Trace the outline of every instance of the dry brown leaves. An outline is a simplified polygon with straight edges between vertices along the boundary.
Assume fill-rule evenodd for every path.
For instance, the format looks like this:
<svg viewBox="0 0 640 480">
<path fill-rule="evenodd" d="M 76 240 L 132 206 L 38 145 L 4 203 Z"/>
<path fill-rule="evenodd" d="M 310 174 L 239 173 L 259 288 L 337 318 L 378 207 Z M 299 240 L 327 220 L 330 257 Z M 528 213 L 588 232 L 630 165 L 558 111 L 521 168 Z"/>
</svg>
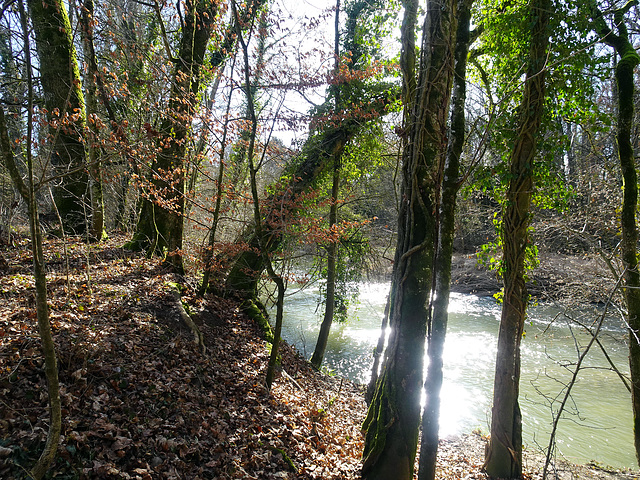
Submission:
<svg viewBox="0 0 640 480">
<path fill-rule="evenodd" d="M 289 346 L 283 346 L 283 370 L 269 395 L 262 384 L 269 350 L 252 323 L 239 314 L 234 304 L 218 298 L 197 299 L 186 296 L 195 318 L 206 337 L 207 353 L 203 356 L 191 341 L 190 332 L 178 322 L 166 282 L 171 279 L 159 264 L 115 247 L 120 238 L 98 248 L 77 243 L 68 245 L 69 270 L 67 275 L 65 254 L 59 241 L 46 242 L 51 320 L 58 352 L 64 422 L 58 458 L 51 472 L 60 478 L 245 478 L 249 479 L 290 478 L 355 478 L 363 441 L 359 429 L 365 409 L 358 387 L 314 372 Z M 47 399 L 35 318 L 33 281 L 30 274 L 31 261 L 26 242 L 19 248 L 3 252 L 11 270 L 0 278 L 3 301 L 0 307 L 0 477 L 21 479 L 41 451 L 48 426 Z"/>
</svg>

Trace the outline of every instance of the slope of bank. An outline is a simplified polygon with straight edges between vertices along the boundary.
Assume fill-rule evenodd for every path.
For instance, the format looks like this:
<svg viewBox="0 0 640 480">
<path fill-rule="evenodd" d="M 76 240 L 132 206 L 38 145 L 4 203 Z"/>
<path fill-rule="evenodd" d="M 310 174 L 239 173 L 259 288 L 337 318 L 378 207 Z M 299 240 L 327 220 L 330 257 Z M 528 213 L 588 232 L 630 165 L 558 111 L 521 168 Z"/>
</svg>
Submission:
<svg viewBox="0 0 640 480">
<path fill-rule="evenodd" d="M 51 322 L 58 351 L 63 409 L 63 429 L 57 461 L 50 471 L 50 477 L 74 479 L 353 479 L 358 478 L 363 441 L 360 429 L 366 409 L 360 385 L 316 372 L 290 347 L 283 345 L 281 368 L 271 392 L 266 391 L 263 382 L 269 349 L 257 328 L 240 313 L 233 302 L 215 297 L 199 299 L 194 295 L 195 282 L 183 281 L 182 301 L 205 337 L 205 353 L 193 342 L 191 331 L 182 324 L 173 291 L 176 278 L 164 271 L 159 263 L 118 248 L 123 239 L 115 239 L 106 245 L 92 246 L 72 242 L 65 250 L 60 242 L 52 240 L 46 244 Z M 24 241 L 19 247 L 2 250 L 8 266 L 0 275 L 0 478 L 23 478 L 42 450 L 48 426 L 47 399 L 33 301 L 34 291 L 28 242 Z M 484 437 L 474 434 L 442 441 L 439 478 L 486 478 L 481 472 Z M 633 475 L 583 467 L 571 467 L 582 478 L 638 478 Z M 538 478 L 539 457 L 528 462 L 528 478 Z"/>
</svg>

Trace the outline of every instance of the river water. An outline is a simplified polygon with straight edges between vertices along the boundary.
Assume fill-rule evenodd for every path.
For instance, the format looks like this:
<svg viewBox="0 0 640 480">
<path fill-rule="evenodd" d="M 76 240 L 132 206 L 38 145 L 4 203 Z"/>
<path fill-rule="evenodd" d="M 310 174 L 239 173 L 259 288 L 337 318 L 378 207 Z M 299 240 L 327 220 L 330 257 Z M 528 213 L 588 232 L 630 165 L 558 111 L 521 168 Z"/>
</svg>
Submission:
<svg viewBox="0 0 640 480">
<path fill-rule="evenodd" d="M 442 392 L 441 437 L 466 433 L 476 429 L 488 433 L 500 308 L 494 299 L 453 293 L 449 307 L 449 321 L 444 356 L 444 380 Z M 611 369 L 600 349 L 594 344 L 587 357 L 560 424 L 557 447 L 563 457 L 575 463 L 594 461 L 616 467 L 636 467 L 633 445 L 630 395 L 616 374 Z M 527 448 L 540 450 L 548 444 L 552 418 L 551 408 L 557 409 L 562 398 L 563 387 L 569 380 L 578 357 L 577 346 L 583 348 L 589 341 L 589 336 L 571 323 L 558 307 L 535 306 L 530 308 L 522 350 L 521 407 L 523 415 L 523 438 Z M 389 285 L 372 283 L 361 286 L 358 304 L 352 308 L 347 323 L 334 323 L 329 340 L 324 364 L 338 374 L 361 383 L 369 382 L 372 354 L 380 333 L 380 327 Z M 282 336 L 307 358 L 312 355 L 322 317 L 322 307 L 317 307 L 318 291 L 308 287 L 287 297 Z M 624 338 L 624 329 L 619 320 L 607 319 L 600 340 L 616 366 L 624 373 L 628 373 L 627 348 Z M 578 312 L 581 321 L 590 323 L 597 320 L 597 314 L 586 308 Z"/>
</svg>

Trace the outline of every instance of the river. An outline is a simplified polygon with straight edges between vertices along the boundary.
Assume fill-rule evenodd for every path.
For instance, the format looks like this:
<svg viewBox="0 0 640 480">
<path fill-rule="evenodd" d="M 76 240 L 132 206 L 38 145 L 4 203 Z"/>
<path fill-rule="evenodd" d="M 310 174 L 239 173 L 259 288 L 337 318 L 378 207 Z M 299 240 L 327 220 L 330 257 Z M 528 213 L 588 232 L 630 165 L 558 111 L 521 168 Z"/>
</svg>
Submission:
<svg viewBox="0 0 640 480">
<path fill-rule="evenodd" d="M 449 321 L 444 356 L 444 380 L 442 392 L 441 438 L 478 429 L 485 433 L 489 431 L 491 398 L 500 310 L 495 299 L 452 293 L 449 308 Z M 633 445 L 630 395 L 616 374 L 610 368 L 599 348 L 594 344 L 585 362 L 559 428 L 557 446 L 561 456 L 575 463 L 594 461 L 616 467 L 636 467 Z M 551 405 L 557 410 L 564 385 L 569 380 L 578 357 L 576 345 L 585 346 L 590 337 L 578 328 L 569 328 L 570 321 L 557 306 L 535 306 L 530 308 L 522 348 L 521 408 L 523 415 L 523 437 L 526 448 L 539 450 L 547 445 L 552 422 Z M 381 321 L 389 285 L 372 283 L 361 285 L 359 300 L 346 323 L 334 323 L 328 343 L 324 364 L 335 373 L 364 384 L 369 380 L 373 350 L 379 337 Z M 282 336 L 308 359 L 313 352 L 322 316 L 322 308 L 317 307 L 318 289 L 308 288 L 287 296 Z M 627 348 L 624 338 L 624 330 L 619 320 L 607 319 L 600 340 L 616 366 L 624 373 L 628 373 Z M 593 322 L 598 315 L 586 308 L 577 313 L 583 322 Z"/>
</svg>

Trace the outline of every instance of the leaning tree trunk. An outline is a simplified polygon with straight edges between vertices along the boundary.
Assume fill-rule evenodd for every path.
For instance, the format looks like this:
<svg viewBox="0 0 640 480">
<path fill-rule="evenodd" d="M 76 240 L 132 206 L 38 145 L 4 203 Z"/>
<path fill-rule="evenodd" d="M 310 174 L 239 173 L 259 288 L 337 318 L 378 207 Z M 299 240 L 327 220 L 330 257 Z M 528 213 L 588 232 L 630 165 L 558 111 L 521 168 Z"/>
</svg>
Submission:
<svg viewBox="0 0 640 480">
<path fill-rule="evenodd" d="M 528 299 L 524 276 L 524 264 L 527 246 L 529 242 L 528 229 L 530 218 L 530 203 L 533 185 L 533 163 L 536 151 L 536 141 L 543 113 L 545 88 L 545 73 L 549 35 L 549 19 L 552 8 L 550 0 L 534 0 L 531 4 L 531 35 L 528 66 L 520 112 L 519 126 L 513 152 L 510 158 L 511 166 L 509 183 L 503 217 L 504 295 L 498 342 L 498 348 L 496 360 L 490 441 L 485 453 L 485 469 L 490 476 L 504 478 L 519 478 L 522 473 L 522 435 L 521 414 L 518 400 L 520 372 L 520 347 Z"/>
<path fill-rule="evenodd" d="M 44 2 L 40 0 L 27 0 L 35 37 L 40 69 L 40 80 L 44 94 L 50 137 L 55 140 L 51 154 L 51 163 L 54 169 L 53 174 L 60 179 L 54 189 L 54 201 L 63 223 L 62 227 L 67 233 L 82 234 L 86 231 L 86 216 L 85 199 L 88 193 L 88 177 L 85 166 L 85 152 L 82 138 L 85 125 L 85 107 L 81 87 L 81 79 L 72 35 L 72 31 L 65 4 L 60 0 L 52 0 Z"/>
<path fill-rule="evenodd" d="M 606 24 L 602 14 L 593 1 L 590 6 L 595 30 L 601 37 L 603 42 L 613 47 L 620 58 L 615 68 L 618 106 L 617 133 L 617 146 L 623 181 L 623 201 L 621 213 L 622 243 L 621 247 L 624 269 L 624 290 L 627 307 L 627 317 L 629 333 L 629 354 L 634 432 L 634 441 L 637 460 L 640 465 L 640 275 L 637 252 L 638 232 L 636 220 L 638 196 L 638 181 L 632 141 L 634 110 L 634 71 L 636 66 L 640 64 L 640 58 L 630 40 L 624 16 L 635 2 L 629 2 L 620 9 L 614 12 L 614 19 L 618 33 L 613 32 Z"/>
<path fill-rule="evenodd" d="M 397 249 L 390 310 L 391 335 L 382 371 L 363 427 L 365 434 L 362 475 L 365 480 L 386 479 L 410 480 L 413 476 L 420 420 L 420 401 L 428 300 L 431 292 L 435 242 L 436 238 L 435 199 L 437 192 L 437 171 L 446 153 L 446 131 L 448 108 L 454 71 L 453 49 L 457 27 L 457 4 L 452 0 L 442 2 L 429 1 L 423 32 L 419 76 L 414 96 L 406 87 L 404 96 L 415 100 L 405 106 L 409 111 L 404 129 L 408 136 L 403 152 L 403 180 Z M 402 33 L 403 43 L 401 62 L 406 85 L 411 85 L 415 51 L 412 47 L 418 1 L 406 1 Z"/>
<path fill-rule="evenodd" d="M 339 103 L 343 106 L 346 115 L 337 126 L 322 125 L 309 136 L 296 163 L 287 168 L 279 183 L 284 186 L 269 198 L 265 200 L 266 204 L 277 205 L 278 217 L 264 222 L 261 240 L 256 234 L 255 225 L 249 225 L 242 234 L 242 240 L 249 246 L 236 257 L 227 276 L 225 288 L 227 293 L 246 298 L 255 297 L 258 282 L 265 265 L 258 247 L 262 241 L 270 254 L 281 245 L 283 238 L 278 226 L 290 220 L 296 211 L 296 199 L 314 185 L 319 176 L 334 158 L 340 158 L 348 142 L 357 135 L 372 118 L 377 118 L 386 113 L 388 106 L 395 100 L 396 94 L 389 88 L 381 93 L 364 89 L 360 80 L 332 86 L 334 97 L 327 100 L 318 110 L 325 113 L 332 110 Z M 360 26 L 367 17 L 376 13 L 377 1 L 357 0 L 346 5 L 345 36 L 344 40 L 345 50 L 350 52 L 351 58 L 350 64 L 356 69 L 360 69 L 366 54 L 364 44 L 358 37 Z M 342 100 L 337 103 L 332 103 L 336 95 L 342 95 Z M 362 105 L 353 110 L 354 103 Z M 280 209 L 281 205 L 285 206 L 286 210 Z"/>
<path fill-rule="evenodd" d="M 448 310 L 451 279 L 451 265 L 455 227 L 455 215 L 456 199 L 460 184 L 459 174 L 460 166 L 460 159 L 465 141 L 466 68 L 470 39 L 471 0 L 459 0 L 458 5 L 458 25 L 455 52 L 455 71 L 450 130 L 439 210 L 437 247 L 434 268 L 434 294 L 432 302 L 431 325 L 428 337 L 428 357 L 429 361 L 425 383 L 426 400 L 422 417 L 422 431 L 418 480 L 435 480 L 439 432 L 440 396 L 443 377 L 443 354 L 448 318 Z"/>
</svg>

